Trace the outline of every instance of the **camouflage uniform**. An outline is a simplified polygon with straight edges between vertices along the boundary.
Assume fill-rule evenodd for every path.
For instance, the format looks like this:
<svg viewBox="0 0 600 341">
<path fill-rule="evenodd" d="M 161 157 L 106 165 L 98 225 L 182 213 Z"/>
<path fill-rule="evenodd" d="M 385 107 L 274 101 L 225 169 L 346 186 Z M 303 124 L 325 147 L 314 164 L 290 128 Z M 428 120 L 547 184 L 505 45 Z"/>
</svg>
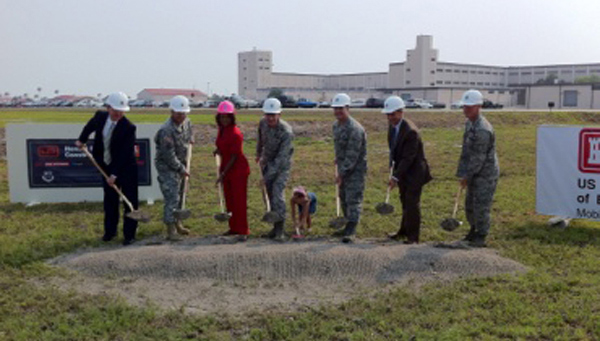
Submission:
<svg viewBox="0 0 600 341">
<path fill-rule="evenodd" d="M 340 198 L 343 212 L 345 217 L 349 222 L 358 223 L 360 219 L 364 191 L 365 177 L 367 170 L 367 140 L 365 131 L 361 124 L 351 117 L 349 117 L 346 123 L 335 122 L 333 126 L 333 131 L 335 151 L 335 156 L 338 169 L 338 173 L 342 179 L 342 184 L 340 187 Z"/>
<path fill-rule="evenodd" d="M 265 119 L 263 119 L 259 122 L 256 156 L 261 159 L 261 165 L 263 172 L 265 183 L 270 200 L 271 210 L 279 215 L 280 221 L 284 221 L 286 214 L 286 207 L 284 194 L 284 190 L 289 176 L 291 164 L 291 159 L 294 151 L 292 143 L 293 139 L 293 132 L 291 126 L 285 121 L 280 119 L 278 125 L 273 128 L 269 127 Z"/>
<path fill-rule="evenodd" d="M 490 229 L 490 211 L 499 175 L 499 169 L 497 155 L 495 149 L 495 134 L 492 126 L 481 114 L 475 122 L 467 121 L 463 138 L 463 146 L 457 173 L 458 178 L 467 179 L 467 194 L 465 202 L 465 208 L 467 219 L 471 227 L 467 240 L 472 241 L 476 239 L 484 240 Z"/>
<path fill-rule="evenodd" d="M 190 143 L 193 143 L 193 135 L 191 122 L 187 119 L 179 126 L 175 125 L 170 117 L 158 131 L 155 136 L 156 151 L 155 164 L 158 174 L 159 185 L 164 198 L 164 222 L 167 224 L 177 223 L 173 214 L 174 210 L 179 209 L 181 191 L 183 190 L 183 174 L 186 169 L 187 150 Z"/>
</svg>

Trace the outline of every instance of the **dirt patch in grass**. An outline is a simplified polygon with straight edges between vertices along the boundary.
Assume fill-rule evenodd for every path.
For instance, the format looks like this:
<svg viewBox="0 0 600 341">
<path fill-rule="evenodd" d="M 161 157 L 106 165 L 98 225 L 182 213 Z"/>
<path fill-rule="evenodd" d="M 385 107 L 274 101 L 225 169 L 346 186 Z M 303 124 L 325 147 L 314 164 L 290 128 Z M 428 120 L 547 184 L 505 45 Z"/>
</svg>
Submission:
<svg viewBox="0 0 600 341">
<path fill-rule="evenodd" d="M 187 240 L 173 245 L 156 238 L 131 247 L 85 250 L 51 260 L 50 264 L 76 271 L 73 277 L 52 279 L 50 283 L 63 289 L 98 295 L 121 296 L 134 305 L 154 304 L 163 309 L 182 309 L 190 313 L 209 314 L 225 313 L 234 315 L 256 311 L 293 311 L 309 306 L 337 303 L 365 294 L 369 295 L 399 285 L 414 287 L 434 281 L 447 282 L 460 278 L 522 273 L 527 269 L 517 262 L 501 257 L 491 249 L 455 250 L 434 248 L 430 245 L 411 246 L 372 240 L 364 240 L 352 245 L 345 245 L 328 239 L 314 239 L 309 241 L 281 243 L 253 239 L 245 243 L 238 243 L 223 236 Z"/>
</svg>

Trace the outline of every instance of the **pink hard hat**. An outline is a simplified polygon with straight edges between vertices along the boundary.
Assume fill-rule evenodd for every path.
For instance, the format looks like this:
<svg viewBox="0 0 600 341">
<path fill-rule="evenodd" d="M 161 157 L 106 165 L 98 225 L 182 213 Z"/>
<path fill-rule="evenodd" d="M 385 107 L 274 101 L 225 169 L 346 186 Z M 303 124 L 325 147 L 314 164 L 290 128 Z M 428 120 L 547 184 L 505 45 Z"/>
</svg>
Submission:
<svg viewBox="0 0 600 341">
<path fill-rule="evenodd" d="M 236 114 L 235 107 L 235 105 L 230 101 L 226 100 L 219 103 L 217 110 L 217 114 Z"/>
<path fill-rule="evenodd" d="M 307 192 L 305 188 L 302 186 L 298 186 L 293 189 L 293 194 L 299 193 L 303 195 L 303 196 L 307 196 Z"/>
</svg>

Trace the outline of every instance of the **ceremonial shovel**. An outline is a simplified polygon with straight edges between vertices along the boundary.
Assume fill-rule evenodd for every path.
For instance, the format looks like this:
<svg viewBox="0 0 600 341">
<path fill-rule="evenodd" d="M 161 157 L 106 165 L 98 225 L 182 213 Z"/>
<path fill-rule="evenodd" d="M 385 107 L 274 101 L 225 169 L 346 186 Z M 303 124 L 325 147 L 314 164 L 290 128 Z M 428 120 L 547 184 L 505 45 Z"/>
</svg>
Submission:
<svg viewBox="0 0 600 341">
<path fill-rule="evenodd" d="M 387 191 L 385 202 L 377 204 L 376 206 L 376 210 L 379 214 L 383 215 L 387 215 L 393 213 L 394 211 L 394 206 L 390 204 L 389 203 L 391 187 L 388 184 Z M 389 175 L 388 182 L 391 181 L 393 173 L 395 162 L 392 162 L 392 166 L 390 167 L 390 171 Z"/>
<path fill-rule="evenodd" d="M 134 220 L 146 223 L 150 221 L 150 216 L 145 212 L 139 210 L 135 210 L 132 204 L 128 199 L 116 185 L 110 186 L 117 192 L 120 197 L 126 204 L 129 208 L 130 212 L 124 215 L 127 217 Z M 103 169 L 99 165 L 90 153 L 85 145 L 81 149 L 91 161 L 94 165 L 104 177 L 108 182 L 109 177 Z"/>
<path fill-rule="evenodd" d="M 218 183 L 218 192 L 221 212 L 215 215 L 214 219 L 220 222 L 225 222 L 229 220 L 233 213 L 229 212 L 225 212 L 225 209 L 223 199 L 223 190 L 222 183 Z M 219 154 L 215 155 L 215 159 L 217 168 L 217 176 L 219 176 L 221 160 Z"/>
<path fill-rule="evenodd" d="M 191 215 L 191 211 L 185 208 L 186 197 L 188 189 L 189 183 L 189 176 L 185 176 L 184 179 L 181 196 L 180 203 L 180 208 L 175 210 L 173 213 L 175 218 L 179 220 L 184 220 L 188 219 Z M 187 149 L 186 166 L 186 172 L 190 175 L 191 165 L 192 149 L 192 145 L 190 144 Z"/>
<path fill-rule="evenodd" d="M 341 215 L 341 210 L 340 195 L 339 186 L 336 181 L 336 216 L 337 217 L 329 222 L 329 227 L 339 229 L 343 227 L 347 222 L 346 218 L 342 216 Z M 337 182 L 338 173 L 337 164 L 335 170 L 336 180 Z"/>
<path fill-rule="evenodd" d="M 275 223 L 281 220 L 279 214 L 275 212 L 272 212 L 271 209 L 270 201 L 266 186 L 262 169 L 262 167 L 259 162 L 259 169 L 262 181 L 262 187 L 263 197 L 266 207 L 266 212 L 263 216 L 262 221 L 264 222 L 271 223 Z"/>
<path fill-rule="evenodd" d="M 444 219 L 441 223 L 441 228 L 445 230 L 450 232 L 455 230 L 460 226 L 462 225 L 462 221 L 457 220 L 456 217 L 457 212 L 460 198 L 462 191 L 462 186 L 460 186 L 458 191 L 456 195 L 455 203 L 453 211 L 452 218 L 448 218 Z"/>
</svg>

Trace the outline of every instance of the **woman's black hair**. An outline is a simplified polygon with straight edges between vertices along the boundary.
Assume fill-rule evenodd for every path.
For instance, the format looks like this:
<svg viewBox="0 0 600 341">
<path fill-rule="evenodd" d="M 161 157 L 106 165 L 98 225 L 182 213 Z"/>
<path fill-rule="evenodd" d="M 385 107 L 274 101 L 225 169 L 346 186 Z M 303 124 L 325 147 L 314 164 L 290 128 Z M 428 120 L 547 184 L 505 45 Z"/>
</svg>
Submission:
<svg viewBox="0 0 600 341">
<path fill-rule="evenodd" d="M 219 116 L 224 115 L 224 114 L 217 114 L 216 113 L 215 118 L 217 125 L 219 128 L 220 129 L 222 128 L 219 120 Z M 231 124 L 234 125 L 236 125 L 236 119 L 234 114 L 226 114 L 225 115 L 229 116 L 232 122 Z"/>
</svg>

